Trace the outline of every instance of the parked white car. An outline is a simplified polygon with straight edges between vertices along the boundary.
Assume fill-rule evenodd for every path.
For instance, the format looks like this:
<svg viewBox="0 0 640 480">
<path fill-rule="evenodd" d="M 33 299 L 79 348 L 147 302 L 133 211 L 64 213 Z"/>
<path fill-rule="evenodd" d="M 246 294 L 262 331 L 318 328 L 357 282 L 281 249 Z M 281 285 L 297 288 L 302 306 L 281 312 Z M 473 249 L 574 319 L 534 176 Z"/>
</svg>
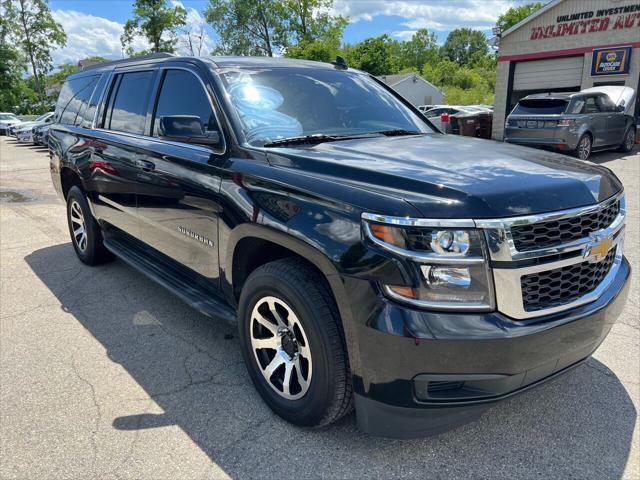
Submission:
<svg viewBox="0 0 640 480">
<path fill-rule="evenodd" d="M 0 112 L 0 135 L 6 135 L 9 128 L 10 127 L 16 124 L 21 123 L 21 120 L 16 117 L 15 114 L 6 112 Z"/>
</svg>

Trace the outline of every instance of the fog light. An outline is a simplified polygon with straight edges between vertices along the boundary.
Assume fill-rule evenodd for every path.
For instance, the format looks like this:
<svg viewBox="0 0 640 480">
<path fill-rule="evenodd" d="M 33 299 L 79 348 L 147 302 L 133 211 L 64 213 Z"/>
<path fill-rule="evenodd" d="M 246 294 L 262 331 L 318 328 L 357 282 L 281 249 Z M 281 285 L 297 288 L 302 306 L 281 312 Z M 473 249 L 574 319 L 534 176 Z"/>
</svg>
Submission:
<svg viewBox="0 0 640 480">
<path fill-rule="evenodd" d="M 471 284 L 471 276 L 468 268 L 423 266 L 422 265 L 421 269 L 428 286 L 446 286 L 469 287 Z"/>
</svg>

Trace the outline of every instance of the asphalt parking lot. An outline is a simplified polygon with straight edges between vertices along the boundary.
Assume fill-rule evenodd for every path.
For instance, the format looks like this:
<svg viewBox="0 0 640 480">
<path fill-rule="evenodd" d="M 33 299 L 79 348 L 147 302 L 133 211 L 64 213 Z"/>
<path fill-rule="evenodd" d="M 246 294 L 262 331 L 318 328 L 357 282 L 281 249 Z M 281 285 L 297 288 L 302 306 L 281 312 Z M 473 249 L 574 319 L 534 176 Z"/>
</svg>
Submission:
<svg viewBox="0 0 640 480">
<path fill-rule="evenodd" d="M 625 250 L 635 272 L 630 300 L 611 333 L 592 359 L 563 377 L 497 405 L 476 422 L 430 439 L 398 441 L 366 436 L 357 431 L 353 415 L 328 428 L 315 431 L 296 428 L 280 420 L 263 404 L 244 369 L 234 329 L 199 314 L 121 261 L 95 268 L 86 267 L 76 259 L 68 237 L 64 205 L 55 195 L 50 181 L 47 151 L 0 137 L 0 478 L 163 479 L 188 478 L 495 478 L 640 478 L 638 411 L 640 404 L 640 315 L 638 279 L 640 253 L 640 152 L 596 154 L 592 160 L 613 169 L 625 184 L 629 212 Z"/>
</svg>

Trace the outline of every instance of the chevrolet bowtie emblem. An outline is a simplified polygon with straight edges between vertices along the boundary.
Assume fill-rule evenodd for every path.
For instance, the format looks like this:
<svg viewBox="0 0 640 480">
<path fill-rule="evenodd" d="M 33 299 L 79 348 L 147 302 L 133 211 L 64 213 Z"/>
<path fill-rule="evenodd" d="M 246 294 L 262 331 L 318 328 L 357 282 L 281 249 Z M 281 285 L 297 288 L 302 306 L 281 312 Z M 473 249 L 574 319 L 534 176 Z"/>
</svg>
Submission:
<svg viewBox="0 0 640 480">
<path fill-rule="evenodd" d="M 605 258 L 613 246 L 613 239 L 609 236 L 600 236 L 596 235 L 592 237 L 592 241 L 583 248 L 583 257 L 592 263 L 599 262 Z"/>
</svg>

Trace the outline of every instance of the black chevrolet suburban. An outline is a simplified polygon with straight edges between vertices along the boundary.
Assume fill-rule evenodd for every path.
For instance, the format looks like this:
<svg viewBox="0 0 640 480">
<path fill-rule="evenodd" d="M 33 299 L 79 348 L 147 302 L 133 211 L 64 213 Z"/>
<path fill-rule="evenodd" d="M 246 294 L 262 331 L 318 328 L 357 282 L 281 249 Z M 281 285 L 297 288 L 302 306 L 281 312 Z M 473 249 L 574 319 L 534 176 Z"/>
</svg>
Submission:
<svg viewBox="0 0 640 480">
<path fill-rule="evenodd" d="M 323 426 L 355 409 L 359 426 L 364 432 L 393 437 L 414 437 L 438 432 L 475 419 L 492 404 L 558 376 L 587 359 L 604 339 L 626 301 L 630 268 L 623 254 L 625 199 L 621 182 L 606 168 L 552 153 L 503 143 L 440 134 L 412 105 L 375 78 L 337 61 L 331 64 L 276 58 L 223 57 L 191 58 L 156 55 L 97 65 L 69 77 L 61 91 L 49 140 L 53 184 L 66 203 L 72 245 L 81 261 L 92 266 L 116 256 L 138 269 L 205 314 L 237 324 L 243 356 L 256 389 L 274 412 L 298 426 Z"/>
</svg>

